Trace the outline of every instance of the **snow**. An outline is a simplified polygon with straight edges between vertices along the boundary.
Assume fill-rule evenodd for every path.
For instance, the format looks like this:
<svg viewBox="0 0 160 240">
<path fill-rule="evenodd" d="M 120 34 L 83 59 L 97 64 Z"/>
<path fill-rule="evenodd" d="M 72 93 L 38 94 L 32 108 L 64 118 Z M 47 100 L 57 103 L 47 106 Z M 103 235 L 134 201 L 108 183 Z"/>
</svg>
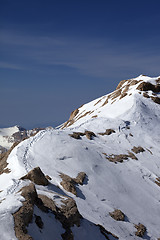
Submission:
<svg viewBox="0 0 160 240">
<path fill-rule="evenodd" d="M 14 138 L 11 136 L 15 133 L 19 131 L 19 130 L 18 126 L 12 126 L 14 127 L 6 128 L 0 128 L 0 146 L 4 146 L 2 147 L 9 149 L 12 145 L 14 141 Z"/>
<path fill-rule="evenodd" d="M 159 126 L 160 120 L 160 105 L 155 103 L 149 99 L 145 98 L 137 92 L 135 85 L 128 90 L 132 95 L 101 107 L 107 96 L 100 98 L 103 101 L 96 105 L 97 99 L 80 108 L 80 113 L 94 110 L 94 114 L 98 113 L 98 118 L 92 118 L 90 114 L 80 119 L 68 128 L 63 130 L 59 129 L 48 129 L 41 131 L 34 136 L 20 143 L 11 153 L 7 161 L 10 173 L 0 175 L 0 202 L 0 226 L 1 232 L 6 231 L 8 235 L 2 237 L 2 239 L 16 239 L 13 230 L 14 223 L 11 213 L 15 212 L 21 205 L 23 200 L 17 192 L 23 186 L 29 183 L 28 179 L 24 181 L 18 180 L 29 171 L 35 167 L 39 166 L 43 172 L 51 177 L 50 184 L 46 187 L 36 185 L 38 194 L 43 194 L 54 200 L 58 206 L 61 206 L 61 198 L 69 196 L 75 199 L 79 211 L 84 218 L 81 222 L 81 226 L 72 228 L 73 233 L 76 240 L 83 239 L 105 239 L 98 229 L 94 224 L 100 224 L 109 231 L 118 236 L 120 240 L 129 239 L 140 239 L 134 235 L 136 231 L 134 224 L 143 223 L 147 229 L 146 238 L 153 240 L 160 237 L 159 233 L 160 211 L 160 197 L 159 193 L 160 189 L 155 183 L 156 178 L 160 176 L 159 170 L 160 168 L 160 130 Z M 51 239 L 53 230 L 55 232 L 54 239 L 59 239 L 64 230 L 61 225 L 53 216 L 43 213 L 35 206 L 34 213 L 42 218 L 44 223 L 44 227 L 41 231 L 33 221 L 28 228 L 29 234 L 35 239 Z M 84 184 L 76 187 L 78 195 L 76 196 L 64 190 L 60 183 L 61 181 L 60 172 L 75 178 L 80 171 L 86 172 L 87 176 Z M 107 160 L 104 154 L 110 155 L 127 154 L 135 146 L 139 146 L 143 147 L 145 151 L 134 155 L 139 159 L 135 160 L 130 158 L 122 163 L 114 163 Z M 92 141 L 83 136 L 78 140 L 70 137 L 69 134 L 75 131 L 83 131 L 90 130 L 95 132 L 96 136 Z M 117 222 L 108 214 L 115 209 L 120 209 L 126 216 L 126 220 Z M 108 128 L 113 128 L 116 132 L 108 136 L 102 136 L 97 133 L 103 132 Z M 156 79 L 143 76 L 138 76 L 137 80 L 149 81 L 153 83 Z M 48 226 L 52 225 L 52 229 Z"/>
</svg>

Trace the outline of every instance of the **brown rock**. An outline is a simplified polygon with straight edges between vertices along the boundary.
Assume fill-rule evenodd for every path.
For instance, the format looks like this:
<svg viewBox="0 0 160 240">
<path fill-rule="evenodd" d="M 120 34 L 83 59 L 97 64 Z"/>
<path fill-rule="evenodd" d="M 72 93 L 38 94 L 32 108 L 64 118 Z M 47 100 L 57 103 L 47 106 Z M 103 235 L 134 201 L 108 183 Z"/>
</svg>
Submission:
<svg viewBox="0 0 160 240">
<path fill-rule="evenodd" d="M 86 176 L 87 175 L 83 172 L 82 172 L 78 173 L 78 174 L 76 178 L 72 178 L 69 176 L 65 174 L 61 173 L 60 176 L 62 179 L 62 181 L 60 183 L 66 191 L 70 192 L 75 195 L 77 195 L 77 193 L 75 185 L 78 184 L 82 185 L 84 180 Z"/>
<path fill-rule="evenodd" d="M 158 92 L 156 93 L 160 92 L 160 85 L 158 84 L 154 85 L 148 82 L 142 82 L 137 88 L 138 90 L 143 91 L 149 91 L 150 90 L 154 92 Z"/>
<path fill-rule="evenodd" d="M 158 179 L 157 177 L 155 182 L 160 188 L 160 177 Z"/>
<path fill-rule="evenodd" d="M 116 162 L 121 162 L 122 164 L 123 160 L 127 160 L 129 157 L 129 156 L 125 154 L 122 154 L 116 155 L 113 154 L 105 157 L 111 162 L 118 163 Z"/>
<path fill-rule="evenodd" d="M 146 231 L 146 227 L 142 224 L 138 223 L 140 224 L 136 225 L 135 226 L 136 230 L 137 228 L 137 232 L 134 234 L 139 237 L 143 237 Z"/>
<path fill-rule="evenodd" d="M 140 146 L 136 147 L 134 146 L 131 150 L 135 153 L 137 154 L 141 152 L 142 152 L 146 151 L 141 147 Z"/>
<path fill-rule="evenodd" d="M 37 167 L 35 168 L 29 172 L 25 176 L 21 178 L 22 180 L 27 179 L 31 180 L 33 182 L 38 185 L 43 185 L 45 186 L 49 184 L 49 183 L 47 179 L 39 167 Z"/>
<path fill-rule="evenodd" d="M 120 210 L 119 209 L 115 209 L 114 211 L 109 213 L 111 217 L 117 221 L 124 221 L 125 217 L 124 213 Z"/>
<path fill-rule="evenodd" d="M 74 178 L 74 182 L 78 184 L 83 185 L 83 182 L 86 176 L 86 173 L 85 172 L 82 172 L 78 173 L 78 174 L 76 178 Z"/>
<path fill-rule="evenodd" d="M 63 205 L 62 205 L 60 209 L 60 213 L 64 216 L 66 217 L 62 220 L 63 225 L 70 227 L 73 227 L 75 223 L 76 226 L 80 226 L 80 221 L 82 217 L 79 212 L 75 201 L 74 199 L 69 198 L 65 200 L 62 200 Z"/>
<path fill-rule="evenodd" d="M 124 83 L 128 81 L 129 80 L 124 80 L 120 81 L 116 89 L 118 89 L 122 87 Z"/>
<path fill-rule="evenodd" d="M 62 173 L 61 172 L 60 176 L 62 179 L 62 181 L 60 183 L 65 190 L 72 193 L 72 194 L 77 195 L 75 184 L 74 178 L 73 180 L 70 176 L 69 176 Z"/>
<path fill-rule="evenodd" d="M 146 98 L 150 98 L 150 96 L 145 92 L 144 91 L 143 96 Z"/>
<path fill-rule="evenodd" d="M 33 183 L 29 184 L 31 185 L 22 188 L 22 194 L 21 194 L 25 199 L 24 203 L 23 201 L 23 206 L 15 213 L 13 215 L 14 219 L 14 223 L 15 233 L 16 237 L 20 240 L 32 240 L 32 238 L 27 232 L 27 227 L 29 223 L 31 223 L 33 216 L 34 203 L 36 202 L 37 198 L 37 193 Z"/>
<path fill-rule="evenodd" d="M 104 135 L 112 135 L 110 134 L 115 133 L 115 130 L 111 129 L 105 129 L 107 130 L 103 133 L 98 133 L 103 136 Z"/>
<path fill-rule="evenodd" d="M 94 133 L 90 131 L 85 131 L 85 134 L 88 139 L 91 140 L 94 138 L 92 137 L 96 137 L 95 133 Z"/>
<path fill-rule="evenodd" d="M 81 136 L 84 136 L 85 134 L 81 132 L 74 132 L 71 134 L 68 135 L 71 136 L 73 138 L 77 139 L 81 139 Z"/>
<path fill-rule="evenodd" d="M 160 98 L 158 97 L 152 97 L 151 95 L 151 98 L 155 103 L 160 104 Z"/>
</svg>

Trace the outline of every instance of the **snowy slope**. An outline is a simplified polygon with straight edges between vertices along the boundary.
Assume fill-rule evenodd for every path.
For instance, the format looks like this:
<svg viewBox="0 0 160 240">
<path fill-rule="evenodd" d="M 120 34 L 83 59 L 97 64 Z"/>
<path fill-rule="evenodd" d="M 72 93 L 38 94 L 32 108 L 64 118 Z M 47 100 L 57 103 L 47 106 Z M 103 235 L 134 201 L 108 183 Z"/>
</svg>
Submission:
<svg viewBox="0 0 160 240">
<path fill-rule="evenodd" d="M 34 136 L 22 142 L 14 148 L 7 160 L 9 173 L 0 174 L 0 228 L 2 233 L 1 240 L 16 239 L 14 228 L 14 219 L 11 213 L 15 213 L 23 204 L 24 199 L 19 191 L 23 187 L 29 185 L 30 180 L 21 180 L 22 177 L 35 167 L 39 166 L 44 174 L 50 177 L 48 186 L 35 185 L 38 194 L 45 195 L 54 201 L 57 206 L 62 206 L 62 200 L 69 196 L 75 200 L 79 211 L 83 218 L 79 227 L 75 225 L 71 229 L 75 240 L 82 239 L 106 239 L 97 226 L 97 223 L 122 240 L 127 239 L 141 239 L 135 235 L 136 230 L 135 224 L 142 223 L 146 228 L 146 232 L 143 238 L 152 240 L 160 238 L 160 186 L 155 183 L 160 176 L 160 104 L 157 103 L 160 95 L 157 89 L 159 89 L 159 78 L 150 78 L 142 75 L 136 78 L 122 82 L 116 91 L 110 94 L 84 105 L 75 112 L 71 114 L 70 120 L 65 123 L 61 129 L 48 129 L 41 131 Z M 28 227 L 28 232 L 35 240 L 44 239 L 62 239 L 61 235 L 65 232 L 61 224 L 52 213 L 46 214 L 35 207 L 33 220 Z M 83 185 L 76 185 L 77 196 L 65 190 L 61 184 L 62 179 L 60 174 L 63 173 L 75 179 L 79 172 L 86 172 L 86 177 Z M 116 209 L 120 209 L 125 215 L 125 221 L 117 221 L 108 214 Z M 74 132 L 79 132 L 83 133 L 86 131 L 93 131 L 95 135 L 91 141 L 84 135 L 77 139 L 70 136 Z M 34 219 L 36 215 L 40 216 L 43 221 L 44 225 L 42 229 L 38 228 Z M 109 135 L 104 134 L 107 129 L 113 129 L 112 133 Z M 110 239 L 117 239 L 111 235 L 106 235 Z M 143 82 L 143 88 L 139 87 Z M 144 85 L 149 82 L 152 85 Z M 152 86 L 157 86 L 153 90 Z M 135 151 L 139 147 L 140 151 Z M 115 160 L 121 158 L 121 161 Z M 156 89 L 156 92 L 151 91 Z"/>
</svg>

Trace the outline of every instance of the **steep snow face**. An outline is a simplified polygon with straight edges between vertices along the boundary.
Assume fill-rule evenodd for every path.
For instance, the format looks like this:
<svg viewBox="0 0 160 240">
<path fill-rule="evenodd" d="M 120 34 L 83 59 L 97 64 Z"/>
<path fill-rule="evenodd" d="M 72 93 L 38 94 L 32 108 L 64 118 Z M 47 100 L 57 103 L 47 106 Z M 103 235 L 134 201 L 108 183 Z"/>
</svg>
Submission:
<svg viewBox="0 0 160 240">
<path fill-rule="evenodd" d="M 160 237 L 159 227 L 160 217 L 160 197 L 159 193 L 160 189 L 160 130 L 159 126 L 160 122 L 160 104 L 154 101 L 154 98 L 159 98 L 159 92 L 152 91 L 158 89 L 159 83 L 159 78 L 151 78 L 143 76 L 137 78 L 121 82 L 114 94 L 120 89 L 120 94 L 128 94 L 123 97 L 117 96 L 114 100 L 112 93 L 85 105 L 72 114 L 74 120 L 73 124 L 62 129 L 50 129 L 42 130 L 34 136 L 22 142 L 16 147 L 12 151 L 7 160 L 9 173 L 0 174 L 0 228 L 3 232 L 7 232 L 7 237 L 3 235 L 1 240 L 16 239 L 13 228 L 14 224 L 12 213 L 16 212 L 18 208 L 22 206 L 24 200 L 20 194 L 19 190 L 31 182 L 28 180 L 23 180 L 20 178 L 26 174 L 35 167 L 39 166 L 45 175 L 50 177 L 50 184 L 47 186 L 36 185 L 37 193 L 47 196 L 54 201 L 57 206 L 63 205 L 63 199 L 69 196 L 75 200 L 79 211 L 83 217 L 79 227 L 74 225 L 71 229 L 75 240 L 82 239 L 105 239 L 104 235 L 100 234 L 96 224 L 103 226 L 106 230 L 117 236 L 120 240 L 129 239 L 140 239 L 135 234 L 136 231 L 135 224 L 142 223 L 146 228 L 144 239 L 154 240 Z M 35 207 L 34 212 L 33 222 L 29 224 L 28 229 L 29 234 L 35 239 L 53 239 L 52 231 L 59 239 L 64 232 L 64 228 L 51 213 L 47 214 L 42 212 Z M 86 172 L 86 177 L 83 185 L 78 184 L 75 186 L 77 194 L 76 196 L 66 190 L 61 184 L 62 180 L 60 173 L 68 175 L 72 178 L 76 178 L 79 172 Z M 124 221 L 117 221 L 109 215 L 116 209 L 120 209 L 125 215 Z M 36 215 L 40 216 L 44 224 L 43 230 L 38 228 L 34 220 Z M 82 108 L 87 112 L 90 111 L 95 111 L 80 118 L 75 113 L 83 115 Z M 91 138 L 87 138 L 87 130 L 95 132 Z M 78 139 L 74 138 L 73 132 L 80 134 Z M 116 239 L 110 234 L 106 236 L 110 239 Z M 49 225 L 54 225 L 53 230 L 49 228 Z M 91 115 L 97 113 L 97 118 Z M 125 87 L 129 90 L 124 92 Z M 107 99 L 108 103 L 104 105 Z"/>
</svg>

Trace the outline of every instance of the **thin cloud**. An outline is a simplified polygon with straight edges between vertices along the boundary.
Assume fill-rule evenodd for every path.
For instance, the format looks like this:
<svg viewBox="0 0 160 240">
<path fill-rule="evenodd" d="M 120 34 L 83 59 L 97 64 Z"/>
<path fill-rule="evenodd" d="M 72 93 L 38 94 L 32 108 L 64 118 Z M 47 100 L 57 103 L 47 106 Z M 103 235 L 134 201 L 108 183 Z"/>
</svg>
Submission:
<svg viewBox="0 0 160 240">
<path fill-rule="evenodd" d="M 125 71 L 136 71 L 144 74 L 148 71 L 157 73 L 159 70 L 159 65 L 160 57 L 158 52 L 151 52 L 149 48 L 145 48 L 141 42 L 139 46 L 133 43 L 121 44 L 117 41 L 111 41 L 111 39 L 77 39 L 74 37 L 66 37 L 30 36 L 26 36 L 9 32 L 3 32 L 1 40 L 5 54 L 5 48 L 8 56 L 17 63 L 3 62 L 0 63 L 0 68 L 17 69 L 23 69 L 20 64 L 20 60 L 25 66 L 29 65 L 33 69 L 35 65 L 38 72 L 38 65 L 41 71 L 44 65 L 49 67 L 58 65 L 74 69 L 83 75 L 88 75 L 94 77 L 100 77 L 104 78 L 110 75 L 114 71 L 118 73 Z"/>
<path fill-rule="evenodd" d="M 24 67 L 21 66 L 17 64 L 14 64 L 10 63 L 12 64 L 5 62 L 0 62 L 0 68 L 3 69 L 17 70 L 24 70 Z"/>
</svg>

